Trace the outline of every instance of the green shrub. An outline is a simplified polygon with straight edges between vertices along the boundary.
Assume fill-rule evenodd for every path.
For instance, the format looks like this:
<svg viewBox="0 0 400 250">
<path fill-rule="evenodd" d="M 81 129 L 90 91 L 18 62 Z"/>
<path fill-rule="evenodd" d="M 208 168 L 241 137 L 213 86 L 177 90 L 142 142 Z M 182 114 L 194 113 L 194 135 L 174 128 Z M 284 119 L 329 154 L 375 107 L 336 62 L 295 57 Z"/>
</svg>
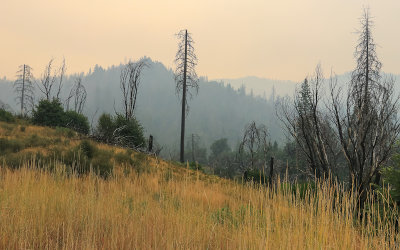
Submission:
<svg viewBox="0 0 400 250">
<path fill-rule="evenodd" d="M 81 142 L 79 146 L 79 150 L 81 151 L 83 156 L 87 157 L 88 159 L 92 159 L 96 153 L 97 149 L 95 145 L 93 145 L 90 141 L 86 140 L 85 140 Z"/>
<path fill-rule="evenodd" d="M 96 135 L 99 139 L 108 143 L 111 142 L 116 142 L 120 145 L 126 147 L 134 148 L 138 148 L 145 147 L 145 139 L 143 133 L 143 128 L 139 122 L 135 118 L 127 119 L 121 115 L 117 115 L 115 118 L 108 114 L 102 114 L 99 119 L 98 124 L 96 130 Z"/>
<path fill-rule="evenodd" d="M 15 140 L 9 140 L 4 138 L 0 138 L 0 155 L 5 155 L 9 153 L 15 153 L 20 151 L 24 149 L 25 147 L 25 146 L 21 141 Z"/>
<path fill-rule="evenodd" d="M 128 164 L 133 165 L 134 162 L 131 156 L 128 152 L 121 152 L 114 155 L 114 157 L 115 161 L 119 164 Z"/>
<path fill-rule="evenodd" d="M 111 156 L 109 152 L 101 150 L 99 150 L 99 151 L 95 158 L 92 159 L 91 163 L 93 171 L 100 176 L 104 178 L 106 178 L 112 175 L 113 171 L 113 165 L 110 160 Z"/>
<path fill-rule="evenodd" d="M 149 172 L 149 168 L 147 167 L 146 160 L 146 155 L 141 153 L 137 153 L 133 158 L 133 164 L 135 171 L 139 174 L 143 173 L 144 172 Z"/>
<path fill-rule="evenodd" d="M 189 165 L 190 169 L 195 170 L 203 171 L 203 169 L 202 165 L 197 162 L 190 162 Z"/>
<path fill-rule="evenodd" d="M 266 175 L 262 172 L 259 170 L 255 169 L 253 170 L 249 170 L 245 171 L 244 176 L 245 181 L 250 181 L 261 184 L 266 184 L 268 181 L 268 179 Z"/>
<path fill-rule="evenodd" d="M 113 141 L 113 133 L 115 129 L 115 126 L 113 117 L 109 114 L 102 114 L 99 119 L 98 122 L 98 124 L 96 130 L 96 135 L 99 139 L 108 143 Z"/>
<path fill-rule="evenodd" d="M 38 125 L 56 127 L 65 127 L 70 128 L 80 133 L 88 134 L 90 128 L 88 120 L 84 115 L 76 113 L 75 111 L 70 111 L 64 112 L 62 105 L 59 100 L 53 98 L 53 101 L 41 100 L 33 113 L 33 117 L 32 120 L 34 124 Z M 71 132 L 68 132 L 67 137 L 72 137 Z"/>
<path fill-rule="evenodd" d="M 21 126 L 20 129 L 21 132 L 25 132 L 26 128 L 25 126 Z"/>
<path fill-rule="evenodd" d="M 19 168 L 28 161 L 34 160 L 42 165 L 46 163 L 47 161 L 43 155 L 39 152 L 17 152 L 15 153 L 9 153 L 3 158 L 5 161 L 6 165 L 10 168 L 15 169 Z"/>
<path fill-rule="evenodd" d="M 127 119 L 121 115 L 117 115 L 115 119 L 115 127 L 118 128 L 123 128 L 118 131 L 117 135 L 120 139 L 120 143 L 122 146 L 131 147 L 131 148 L 136 147 L 140 148 L 141 147 L 145 147 L 145 139 L 143 133 L 143 128 L 140 124 L 135 118 Z"/>
<path fill-rule="evenodd" d="M 84 134 L 88 134 L 89 132 L 90 127 L 89 124 L 87 117 L 74 111 L 68 111 L 64 113 L 64 126 L 72 129 L 80 133 Z"/>
<path fill-rule="evenodd" d="M 68 138 L 72 138 L 75 137 L 76 133 L 72 130 L 68 129 L 66 133 L 66 137 Z"/>
<path fill-rule="evenodd" d="M 311 194 L 315 194 L 316 190 L 317 190 L 316 187 L 315 182 L 303 182 L 299 183 L 296 183 L 290 186 L 293 194 L 298 195 L 302 199 L 306 198 L 306 194 L 308 193 Z"/>
<path fill-rule="evenodd" d="M 400 205 L 400 154 L 395 154 L 392 158 L 392 166 L 384 168 L 382 171 L 382 176 L 385 184 L 389 184 L 390 188 L 390 194 L 393 200 L 399 205 Z"/>
<path fill-rule="evenodd" d="M 80 147 L 68 150 L 63 158 L 63 163 L 67 165 L 70 169 L 74 171 L 78 174 L 85 174 L 89 172 L 90 170 L 90 160 L 84 155 L 82 153 L 79 149 L 79 148 Z"/>
<path fill-rule="evenodd" d="M 64 111 L 62 105 L 59 100 L 55 99 L 52 100 L 54 101 L 42 100 L 39 103 L 39 104 L 33 112 L 33 116 L 32 120 L 34 124 L 38 125 L 49 126 L 64 126 Z"/>
<path fill-rule="evenodd" d="M 0 109 L 0 121 L 9 122 L 14 122 L 15 120 L 14 116 L 9 112 L 3 109 Z"/>
</svg>

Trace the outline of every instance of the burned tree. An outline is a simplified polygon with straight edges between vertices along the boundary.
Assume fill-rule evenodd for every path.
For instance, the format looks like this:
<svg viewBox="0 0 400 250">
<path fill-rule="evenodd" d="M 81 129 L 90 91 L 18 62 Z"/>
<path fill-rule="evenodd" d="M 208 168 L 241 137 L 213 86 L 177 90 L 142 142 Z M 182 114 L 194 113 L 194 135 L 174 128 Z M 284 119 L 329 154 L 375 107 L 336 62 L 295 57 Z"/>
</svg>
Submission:
<svg viewBox="0 0 400 250">
<path fill-rule="evenodd" d="M 197 94 L 199 86 L 198 83 L 198 78 L 195 69 L 196 64 L 197 66 L 197 58 L 194 52 L 194 41 L 191 36 L 192 35 L 186 31 L 188 30 L 182 30 L 176 35 L 179 41 L 178 48 L 175 59 L 176 68 L 175 72 L 176 90 L 178 94 L 182 93 L 182 98 L 181 131 L 180 154 L 180 161 L 184 163 L 184 148 L 185 126 L 185 121 L 186 115 L 189 109 L 187 101 L 187 94 L 190 98 L 192 95 L 190 88 L 194 88 Z"/>
<path fill-rule="evenodd" d="M 243 138 L 239 146 L 239 157 L 240 163 L 242 170 L 248 170 L 246 169 L 254 170 L 257 165 L 261 165 L 265 170 L 267 161 L 267 154 L 270 148 L 268 138 L 268 133 L 267 129 L 265 125 L 261 125 L 257 126 L 253 120 L 246 128 Z M 259 164 L 260 160 L 263 163 Z"/>
<path fill-rule="evenodd" d="M 374 182 L 378 183 L 380 175 L 379 171 L 388 160 L 391 154 L 396 141 L 400 132 L 400 123 L 397 116 L 399 105 L 399 96 L 394 96 L 394 81 L 391 79 L 383 79 L 380 72 L 381 67 L 381 63 L 378 59 L 376 52 L 376 45 L 373 40 L 371 30 L 373 23 L 370 17 L 368 10 L 365 10 L 361 19 L 361 29 L 359 32 L 359 41 L 356 47 L 355 56 L 357 65 L 351 76 L 351 80 L 346 93 L 338 85 L 336 80 L 332 78 L 330 86 L 331 104 L 330 110 L 332 114 L 332 119 L 336 128 L 338 137 L 346 159 L 350 174 L 349 182 L 353 184 L 353 186 L 359 195 L 361 206 L 365 198 L 365 191 L 370 188 L 370 184 Z"/>
<path fill-rule="evenodd" d="M 327 118 L 321 110 L 321 105 L 322 93 L 321 89 L 324 79 L 320 65 L 317 65 L 314 76 L 308 79 L 306 78 L 299 89 L 297 89 L 293 101 L 289 98 L 283 99 L 278 103 L 278 116 L 289 135 L 295 139 L 297 145 L 301 152 L 305 157 L 308 163 L 308 174 L 317 178 L 326 177 L 337 172 L 336 159 L 340 151 L 335 140 L 333 140 L 333 130 Z"/>
<path fill-rule="evenodd" d="M 82 78 L 78 76 L 75 80 L 75 84 L 74 84 L 66 101 L 66 110 L 69 110 L 70 107 L 69 107 L 71 99 L 73 99 L 73 110 L 81 115 L 86 101 L 87 93 L 85 88 L 83 84 L 82 83 Z"/>
<path fill-rule="evenodd" d="M 64 58 L 62 64 L 58 70 L 53 71 L 53 67 L 54 59 L 51 59 L 48 64 L 47 64 L 40 80 L 39 86 L 39 90 L 42 92 L 45 97 L 45 99 L 49 101 L 53 98 L 54 98 L 60 101 L 60 96 L 63 85 L 63 80 L 66 69 L 65 60 Z M 54 90 L 55 87 L 56 88 L 56 92 L 57 93 L 53 94 Z"/>
<path fill-rule="evenodd" d="M 34 98 L 34 92 L 33 77 L 32 72 L 31 74 L 32 68 L 28 65 L 25 64 L 20 66 L 19 65 L 19 69 L 17 73 L 17 79 L 14 83 L 14 91 L 15 91 L 17 95 L 16 100 L 19 105 L 20 103 L 20 111 L 22 116 L 24 116 L 29 108 L 33 108 Z"/>
<path fill-rule="evenodd" d="M 120 87 L 122 91 L 123 97 L 123 106 L 125 119 L 130 120 L 134 115 L 134 111 L 136 104 L 137 95 L 143 69 L 149 66 L 147 59 L 142 59 L 137 62 L 130 62 L 122 69 L 120 77 Z"/>
</svg>

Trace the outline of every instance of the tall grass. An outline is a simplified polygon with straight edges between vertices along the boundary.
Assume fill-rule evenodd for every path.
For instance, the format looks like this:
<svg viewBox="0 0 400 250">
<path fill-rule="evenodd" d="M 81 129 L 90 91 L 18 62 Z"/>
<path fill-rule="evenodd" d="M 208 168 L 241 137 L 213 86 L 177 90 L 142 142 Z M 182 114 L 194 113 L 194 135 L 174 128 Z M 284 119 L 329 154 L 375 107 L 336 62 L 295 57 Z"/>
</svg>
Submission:
<svg viewBox="0 0 400 250">
<path fill-rule="evenodd" d="M 66 174 L 65 166 L 58 164 L 55 171 L 47 171 L 42 168 L 36 168 L 34 163 L 25 163 L 23 167 L 17 170 L 11 170 L 2 165 L 0 169 L 0 249 L 7 249 L 148 249 L 274 249 L 278 248 L 303 249 L 379 249 L 398 247 L 399 236 L 395 230 L 395 222 L 372 212 L 362 216 L 357 213 L 356 200 L 351 193 L 345 193 L 339 185 L 319 183 L 314 191 L 306 191 L 302 194 L 294 192 L 284 182 L 271 189 L 238 183 L 204 175 L 200 173 L 184 169 L 177 169 L 166 163 L 153 160 L 151 170 L 139 173 L 135 171 L 116 171 L 112 177 L 105 180 L 93 174 L 78 177 Z M 375 207 L 373 200 L 369 200 L 369 207 Z"/>
</svg>

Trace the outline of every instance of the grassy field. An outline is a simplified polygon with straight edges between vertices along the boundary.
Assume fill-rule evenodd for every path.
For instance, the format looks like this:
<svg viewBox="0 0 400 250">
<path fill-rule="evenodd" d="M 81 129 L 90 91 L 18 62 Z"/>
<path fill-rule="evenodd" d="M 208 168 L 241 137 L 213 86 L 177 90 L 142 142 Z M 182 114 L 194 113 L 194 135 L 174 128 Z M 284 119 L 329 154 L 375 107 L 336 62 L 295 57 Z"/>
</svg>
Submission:
<svg viewBox="0 0 400 250">
<path fill-rule="evenodd" d="M 0 181 L 0 249 L 214 249 L 375 249 L 398 248 L 399 235 L 395 230 L 395 223 L 387 218 L 388 212 L 374 214 L 375 209 L 361 217 L 356 212 L 356 202 L 352 195 L 343 191 L 339 185 L 319 183 L 313 192 L 294 192 L 284 180 L 271 189 L 254 184 L 243 184 L 210 176 L 148 156 L 129 151 L 130 161 L 119 160 L 118 154 L 126 153 L 124 149 L 94 143 L 100 152 L 108 152 L 114 167 L 113 174 L 106 179 L 92 173 L 78 176 L 69 170 L 69 166 L 54 160 L 50 162 L 39 162 L 34 154 L 22 161 L 20 167 L 12 169 L 6 166 L 9 155 L 38 151 L 43 155 L 51 155 L 55 147 L 68 151 L 80 144 L 81 140 L 75 135 L 70 137 L 56 130 L 29 126 L 22 130 L 20 125 L 0 124 L 0 138 L 23 142 L 19 149 L 1 156 Z M 33 146 L 27 143 L 33 134 L 52 143 Z M 371 200 L 367 206 L 376 207 Z"/>
</svg>

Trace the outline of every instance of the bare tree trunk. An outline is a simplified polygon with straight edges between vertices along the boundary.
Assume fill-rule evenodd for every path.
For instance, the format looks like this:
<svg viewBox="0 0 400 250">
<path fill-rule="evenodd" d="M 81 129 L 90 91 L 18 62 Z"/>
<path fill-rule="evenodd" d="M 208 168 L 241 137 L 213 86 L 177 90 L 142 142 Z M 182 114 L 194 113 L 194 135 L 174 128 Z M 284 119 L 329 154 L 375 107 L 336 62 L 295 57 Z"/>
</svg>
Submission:
<svg viewBox="0 0 400 250">
<path fill-rule="evenodd" d="M 151 135 L 150 134 L 149 139 L 148 152 L 152 152 L 153 150 L 153 136 Z"/>
<path fill-rule="evenodd" d="M 184 65 L 183 84 L 182 104 L 182 109 L 181 128 L 181 136 L 180 155 L 180 162 L 184 163 L 184 144 L 185 126 L 186 106 L 186 87 L 187 63 L 187 30 L 185 30 L 185 48 Z"/>
<path fill-rule="evenodd" d="M 274 165 L 274 157 L 271 157 L 270 163 L 270 167 L 269 180 L 269 185 L 271 186 L 273 181 L 273 177 Z"/>
<path fill-rule="evenodd" d="M 30 105 L 33 109 L 34 92 L 34 88 L 32 82 L 33 76 L 31 72 L 32 68 L 28 65 L 24 64 L 18 67 L 19 69 L 17 72 L 17 79 L 14 83 L 14 90 L 17 94 L 16 101 L 20 106 L 20 108 L 21 116 L 25 116 L 25 114 L 27 111 L 27 106 Z"/>
<path fill-rule="evenodd" d="M 24 96 L 25 92 L 24 94 L 25 90 L 25 76 L 26 66 L 24 63 L 23 68 L 23 72 L 22 87 L 21 103 L 21 114 L 23 117 L 24 113 L 23 111 L 24 107 Z"/>
</svg>

